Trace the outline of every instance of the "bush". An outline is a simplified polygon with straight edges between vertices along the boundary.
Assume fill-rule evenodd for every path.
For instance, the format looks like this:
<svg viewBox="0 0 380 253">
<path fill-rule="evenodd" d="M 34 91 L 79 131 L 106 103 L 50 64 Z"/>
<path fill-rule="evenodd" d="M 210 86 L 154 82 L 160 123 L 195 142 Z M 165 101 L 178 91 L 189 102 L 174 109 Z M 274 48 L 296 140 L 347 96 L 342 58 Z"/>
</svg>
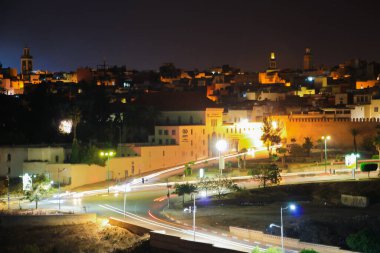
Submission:
<svg viewBox="0 0 380 253">
<path fill-rule="evenodd" d="M 318 252 L 312 249 L 304 249 L 299 252 L 301 253 L 318 253 Z"/>
<path fill-rule="evenodd" d="M 377 163 L 362 163 L 360 166 L 360 170 L 363 172 L 365 172 L 376 171 L 378 166 Z"/>
<path fill-rule="evenodd" d="M 376 233 L 369 229 L 365 229 L 358 232 L 359 233 L 349 235 L 346 239 L 347 244 L 351 250 L 363 252 L 368 253 L 376 253 L 380 252 L 380 238 Z"/>
<path fill-rule="evenodd" d="M 368 178 L 369 176 L 371 171 L 376 171 L 378 167 L 377 163 L 362 163 L 360 166 L 360 170 L 363 172 L 368 172 Z"/>
<path fill-rule="evenodd" d="M 376 155 L 372 155 L 372 159 L 379 159 L 379 155 L 378 154 Z"/>
</svg>

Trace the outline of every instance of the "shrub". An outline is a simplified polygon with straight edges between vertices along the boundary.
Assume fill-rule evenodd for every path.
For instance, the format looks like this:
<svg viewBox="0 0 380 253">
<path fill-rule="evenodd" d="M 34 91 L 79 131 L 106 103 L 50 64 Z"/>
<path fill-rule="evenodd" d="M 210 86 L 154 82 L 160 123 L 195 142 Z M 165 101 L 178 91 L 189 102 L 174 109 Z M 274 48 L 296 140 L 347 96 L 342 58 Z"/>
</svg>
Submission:
<svg viewBox="0 0 380 253">
<path fill-rule="evenodd" d="M 360 166 L 360 170 L 364 172 L 368 172 L 368 178 L 371 171 L 376 171 L 378 166 L 377 163 L 362 163 Z"/>
<path fill-rule="evenodd" d="M 346 238 L 346 242 L 350 249 L 357 251 L 368 253 L 376 253 L 380 252 L 380 238 L 376 233 L 369 229 L 364 229 L 355 234 L 351 234 Z"/>
<path fill-rule="evenodd" d="M 318 253 L 318 252 L 312 249 L 303 249 L 299 252 L 302 253 Z"/>
</svg>

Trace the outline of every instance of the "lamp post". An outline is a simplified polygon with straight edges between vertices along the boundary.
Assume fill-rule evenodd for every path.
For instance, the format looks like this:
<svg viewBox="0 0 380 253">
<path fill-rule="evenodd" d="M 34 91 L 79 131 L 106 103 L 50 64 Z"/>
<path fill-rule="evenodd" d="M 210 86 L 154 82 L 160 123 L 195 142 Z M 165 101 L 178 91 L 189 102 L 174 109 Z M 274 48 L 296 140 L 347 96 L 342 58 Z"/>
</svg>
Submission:
<svg viewBox="0 0 380 253">
<path fill-rule="evenodd" d="M 126 196 L 127 188 L 129 188 L 129 184 L 126 183 L 125 185 L 124 192 L 124 206 L 123 204 L 124 208 L 124 219 L 126 216 Z"/>
<path fill-rule="evenodd" d="M 61 209 L 61 198 L 60 193 L 61 195 L 60 186 L 60 172 L 64 172 L 63 171 L 67 169 L 65 168 L 61 169 L 60 171 L 59 167 L 57 171 L 58 173 L 58 198 L 59 212 Z"/>
<path fill-rule="evenodd" d="M 325 173 L 327 173 L 327 140 L 329 140 L 332 138 L 329 136 L 323 136 L 321 137 L 323 141 L 324 139 L 324 146 L 325 162 Z"/>
<path fill-rule="evenodd" d="M 170 190 L 169 192 L 170 187 L 168 183 L 168 178 L 166 179 L 167 187 L 167 191 L 168 205 L 168 209 L 170 209 Z"/>
<path fill-rule="evenodd" d="M 216 148 L 219 152 L 219 166 L 220 174 L 222 175 L 225 165 L 224 162 L 224 158 L 222 154 L 227 148 L 227 142 L 225 140 L 221 139 L 216 142 Z"/>
<path fill-rule="evenodd" d="M 195 221 L 196 215 L 195 217 L 196 208 L 195 201 L 196 197 L 196 193 L 194 193 L 192 194 L 193 200 L 193 211 L 192 209 L 193 215 L 193 239 L 195 242 Z"/>
<path fill-rule="evenodd" d="M 270 224 L 270 227 L 276 227 L 280 228 L 281 232 L 281 245 L 282 253 L 285 253 L 284 248 L 284 240 L 283 223 L 283 210 L 290 209 L 291 211 L 295 211 L 296 209 L 296 205 L 292 204 L 289 205 L 283 208 L 281 205 L 280 210 L 281 222 L 281 226 L 279 226 L 275 224 Z"/>
<path fill-rule="evenodd" d="M 358 166 L 358 159 L 360 156 L 360 154 L 356 153 L 355 155 L 354 153 L 355 159 L 355 167 L 352 172 L 353 179 L 355 179 L 355 171 L 357 170 Z"/>
<path fill-rule="evenodd" d="M 103 157 L 107 157 L 107 174 L 106 179 L 108 183 L 107 182 L 108 193 L 108 195 L 110 191 L 109 180 L 109 165 L 110 157 L 112 157 L 117 154 L 116 153 L 112 151 L 106 152 L 102 152 L 104 151 L 100 152 L 100 156 Z"/>
</svg>

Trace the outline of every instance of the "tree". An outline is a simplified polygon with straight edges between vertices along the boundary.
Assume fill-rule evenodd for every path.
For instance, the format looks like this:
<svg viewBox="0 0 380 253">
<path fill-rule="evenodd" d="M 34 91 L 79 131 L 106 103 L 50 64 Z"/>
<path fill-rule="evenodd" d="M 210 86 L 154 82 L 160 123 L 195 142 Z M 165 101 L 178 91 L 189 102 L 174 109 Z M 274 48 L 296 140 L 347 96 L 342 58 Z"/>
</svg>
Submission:
<svg viewBox="0 0 380 253">
<path fill-rule="evenodd" d="M 73 138 L 73 144 L 77 142 L 77 127 L 81 120 L 82 114 L 80 108 L 76 106 L 73 106 L 75 107 L 71 108 L 70 112 L 69 112 L 71 120 L 72 120 Z"/>
<path fill-rule="evenodd" d="M 346 238 L 346 242 L 350 249 L 356 251 L 368 253 L 376 253 L 380 252 L 380 237 L 373 231 L 369 229 L 364 229 L 355 234 L 351 234 Z"/>
<path fill-rule="evenodd" d="M 187 178 L 187 176 L 191 176 L 192 174 L 192 169 L 191 165 L 194 165 L 194 162 L 190 162 L 186 164 L 185 165 L 184 174 Z"/>
<path fill-rule="evenodd" d="M 193 184 L 189 184 L 188 182 L 185 184 L 175 184 L 174 189 L 175 187 L 175 191 L 172 193 L 178 194 L 178 196 L 182 196 L 183 198 L 183 200 L 182 203 L 184 207 L 184 203 L 185 195 L 187 194 L 191 194 L 197 191 L 197 186 Z"/>
<path fill-rule="evenodd" d="M 303 249 L 299 252 L 302 253 L 318 253 L 318 252 L 312 249 Z"/>
<path fill-rule="evenodd" d="M 378 167 L 378 164 L 374 163 L 363 163 L 361 164 L 360 165 L 360 170 L 364 172 L 368 172 L 368 179 L 371 171 L 376 171 Z"/>
<path fill-rule="evenodd" d="M 212 189 L 216 190 L 218 199 L 222 199 L 223 196 L 229 191 L 238 191 L 239 189 L 239 188 L 232 180 L 225 177 L 218 175 L 212 182 Z"/>
<path fill-rule="evenodd" d="M 291 155 L 295 157 L 302 156 L 304 155 L 304 150 L 302 146 L 298 144 L 293 144 L 292 146 L 291 144 L 290 153 Z"/>
<path fill-rule="evenodd" d="M 207 198 L 208 190 L 213 188 L 213 183 L 209 178 L 205 177 L 206 178 L 201 178 L 199 182 L 197 184 L 197 188 L 200 190 L 205 191 L 206 196 Z"/>
<path fill-rule="evenodd" d="M 356 137 L 359 133 L 359 130 L 354 128 L 350 130 L 351 134 L 353 137 L 353 144 L 355 153 L 356 153 L 358 152 L 357 147 Z"/>
<path fill-rule="evenodd" d="M 378 151 L 379 155 L 380 158 L 380 126 L 377 126 L 377 133 L 373 140 L 373 144 L 376 148 L 376 150 Z M 380 168 L 380 163 L 378 165 Z"/>
<path fill-rule="evenodd" d="M 285 161 L 286 154 L 287 150 L 286 148 L 280 147 L 281 148 L 277 148 L 276 151 L 278 154 L 282 154 L 281 161 L 282 161 L 282 165 L 284 165 Z"/>
<path fill-rule="evenodd" d="M 271 146 L 277 144 L 281 143 L 281 135 L 283 128 L 283 127 L 279 125 L 276 121 L 274 121 L 269 117 L 265 117 L 263 121 L 262 132 L 263 130 L 263 135 L 261 136 L 261 140 L 263 141 L 267 148 L 269 156 L 271 156 Z"/>
<path fill-rule="evenodd" d="M 310 137 L 305 137 L 305 141 L 302 146 L 306 152 L 308 156 L 310 156 L 310 152 L 313 146 L 313 142 L 312 142 Z"/>
<path fill-rule="evenodd" d="M 32 178 L 32 189 L 29 191 L 25 191 L 25 198 L 32 202 L 33 202 L 34 200 L 36 209 L 38 208 L 38 202 L 44 197 L 48 194 L 51 189 L 51 184 L 44 174 L 39 174 L 41 175 L 34 175 Z"/>
<path fill-rule="evenodd" d="M 281 176 L 280 173 L 281 171 L 277 165 L 272 163 L 273 164 L 264 164 L 260 165 L 256 168 L 251 170 L 250 173 L 256 180 L 260 181 L 261 185 L 265 188 L 266 187 L 268 183 L 273 184 L 279 184 L 281 180 Z"/>
</svg>

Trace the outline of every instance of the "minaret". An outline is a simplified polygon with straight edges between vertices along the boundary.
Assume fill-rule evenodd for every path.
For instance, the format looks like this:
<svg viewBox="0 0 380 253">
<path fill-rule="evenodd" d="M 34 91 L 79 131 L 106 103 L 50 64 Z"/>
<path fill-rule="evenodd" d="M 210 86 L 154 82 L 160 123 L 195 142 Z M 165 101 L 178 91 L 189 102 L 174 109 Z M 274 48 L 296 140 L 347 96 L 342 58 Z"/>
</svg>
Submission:
<svg viewBox="0 0 380 253">
<path fill-rule="evenodd" d="M 30 49 L 27 47 L 26 46 L 23 50 L 23 55 L 21 57 L 21 73 L 24 74 L 28 74 L 33 70 L 33 66 L 32 62 L 33 58 L 30 54 Z"/>
<path fill-rule="evenodd" d="M 275 53 L 273 52 L 271 52 L 270 56 L 269 65 L 269 69 L 272 70 L 276 69 L 277 67 Z"/>
<path fill-rule="evenodd" d="M 306 48 L 304 56 L 303 67 L 304 70 L 308 70 L 312 69 L 312 57 L 311 50 L 310 48 Z"/>
</svg>

